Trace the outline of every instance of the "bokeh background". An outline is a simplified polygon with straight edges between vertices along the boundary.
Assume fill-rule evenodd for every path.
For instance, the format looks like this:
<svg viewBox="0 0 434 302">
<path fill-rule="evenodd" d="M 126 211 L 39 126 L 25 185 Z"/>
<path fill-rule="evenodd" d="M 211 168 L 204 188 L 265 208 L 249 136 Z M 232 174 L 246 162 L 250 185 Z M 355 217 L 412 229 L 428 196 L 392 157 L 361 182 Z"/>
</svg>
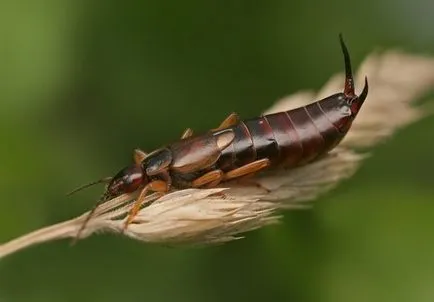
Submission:
<svg viewBox="0 0 434 302">
<path fill-rule="evenodd" d="M 344 70 L 337 35 L 342 32 L 349 47 L 355 68 L 372 50 L 398 48 L 415 53 L 434 55 L 434 2 L 425 0 L 402 2 L 388 0 L 338 1 L 117 1 L 49 0 L 16 2 L 2 0 L 0 7 L 0 242 L 5 241 L 40 227 L 70 218 L 87 210 L 101 193 L 102 187 L 93 188 L 67 199 L 64 194 L 78 185 L 111 174 L 131 161 L 131 151 L 137 147 L 150 150 L 178 137 L 187 126 L 199 131 L 216 126 L 228 113 L 235 111 L 245 118 L 257 115 L 279 98 L 303 89 L 319 89 L 332 74 Z M 93 236 L 71 248 L 67 241 L 48 243 L 19 252 L 0 261 L 0 302 L 31 301 L 159 301 L 434 301 L 434 142 L 434 121 L 431 117 L 399 131 L 392 139 L 379 146 L 354 177 L 317 201 L 313 210 L 286 212 L 282 224 L 248 233 L 246 239 L 221 246 L 199 249 L 178 249 L 149 245 L 113 235 Z"/>
</svg>

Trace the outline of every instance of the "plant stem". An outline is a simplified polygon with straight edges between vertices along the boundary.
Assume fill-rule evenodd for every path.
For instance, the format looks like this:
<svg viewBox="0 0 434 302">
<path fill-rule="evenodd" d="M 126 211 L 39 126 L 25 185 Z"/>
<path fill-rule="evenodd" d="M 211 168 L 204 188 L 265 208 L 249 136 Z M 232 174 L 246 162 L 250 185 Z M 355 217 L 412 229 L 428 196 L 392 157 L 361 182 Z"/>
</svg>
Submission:
<svg viewBox="0 0 434 302">
<path fill-rule="evenodd" d="M 30 246 L 45 242 L 69 237 L 74 236 L 77 229 L 77 218 L 70 220 L 39 229 L 27 234 L 0 245 L 0 259 L 8 255 Z"/>
</svg>

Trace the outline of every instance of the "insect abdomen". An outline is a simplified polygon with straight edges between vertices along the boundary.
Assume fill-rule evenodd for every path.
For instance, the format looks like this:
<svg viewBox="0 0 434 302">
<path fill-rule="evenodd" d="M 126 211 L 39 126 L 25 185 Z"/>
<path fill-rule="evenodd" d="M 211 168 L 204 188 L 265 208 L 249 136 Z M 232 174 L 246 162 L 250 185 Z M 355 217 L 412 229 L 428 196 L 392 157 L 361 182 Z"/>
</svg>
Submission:
<svg viewBox="0 0 434 302">
<path fill-rule="evenodd" d="M 279 165 L 290 167 L 302 164 L 310 161 L 333 148 L 340 140 L 342 135 L 328 118 L 326 114 L 320 107 L 319 102 L 315 102 L 306 106 L 288 111 L 271 114 L 243 121 L 232 127 L 235 134 L 234 141 L 224 150 L 217 164 L 222 171 L 228 171 L 260 159 L 267 158 L 270 160 L 272 165 Z"/>
</svg>

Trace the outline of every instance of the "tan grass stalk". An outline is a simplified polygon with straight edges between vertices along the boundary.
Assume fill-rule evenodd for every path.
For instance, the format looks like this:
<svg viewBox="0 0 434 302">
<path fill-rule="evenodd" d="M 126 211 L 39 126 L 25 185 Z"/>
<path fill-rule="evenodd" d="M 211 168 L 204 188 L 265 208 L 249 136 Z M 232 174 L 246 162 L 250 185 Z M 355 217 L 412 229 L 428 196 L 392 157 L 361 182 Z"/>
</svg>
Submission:
<svg viewBox="0 0 434 302">
<path fill-rule="evenodd" d="M 232 183 L 216 189 L 189 189 L 171 193 L 159 199 L 150 195 L 148 205 L 141 209 L 134 222 L 126 231 L 125 235 L 144 242 L 174 245 L 181 244 L 196 245 L 221 243 L 240 238 L 243 233 L 279 221 L 278 210 L 296 208 L 307 206 L 321 194 L 331 189 L 356 172 L 366 154 L 359 153 L 358 149 L 372 147 L 394 134 L 397 130 L 418 120 L 432 112 L 414 104 L 434 87 L 434 58 L 412 55 L 397 51 L 389 51 L 382 54 L 373 53 L 362 63 L 356 75 L 356 86 L 360 92 L 364 75 L 368 76 L 370 88 L 367 100 L 348 135 L 337 148 L 324 158 L 306 166 L 291 170 L 274 170 L 257 176 L 256 180 L 269 191 L 254 186 Z M 75 236 L 87 212 L 79 217 L 35 231 L 0 246 L 0 258 L 26 247 L 43 242 Z M 83 239 L 94 233 L 103 231 L 120 233 L 125 217 L 136 194 L 122 196 L 107 202 L 99 208 L 83 234 Z M 343 73 L 333 76 L 319 92 L 300 92 L 280 100 L 264 113 L 269 113 L 293 108 L 342 90 L 343 86 Z"/>
</svg>

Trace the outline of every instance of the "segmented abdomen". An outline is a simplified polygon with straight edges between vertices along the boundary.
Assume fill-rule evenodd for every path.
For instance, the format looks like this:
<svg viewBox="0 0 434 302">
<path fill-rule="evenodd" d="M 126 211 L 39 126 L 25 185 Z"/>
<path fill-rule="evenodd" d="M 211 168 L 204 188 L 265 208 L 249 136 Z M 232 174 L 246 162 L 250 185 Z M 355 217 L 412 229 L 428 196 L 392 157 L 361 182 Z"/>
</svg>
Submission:
<svg viewBox="0 0 434 302">
<path fill-rule="evenodd" d="M 343 135 L 333 124 L 321 107 L 319 101 L 290 111 L 276 113 L 242 121 L 232 128 L 235 134 L 234 140 L 223 152 L 216 165 L 225 172 L 260 159 L 266 158 L 270 159 L 272 165 L 279 165 L 290 167 L 306 163 L 316 158 L 320 155 L 331 149 L 339 142 Z"/>
</svg>

